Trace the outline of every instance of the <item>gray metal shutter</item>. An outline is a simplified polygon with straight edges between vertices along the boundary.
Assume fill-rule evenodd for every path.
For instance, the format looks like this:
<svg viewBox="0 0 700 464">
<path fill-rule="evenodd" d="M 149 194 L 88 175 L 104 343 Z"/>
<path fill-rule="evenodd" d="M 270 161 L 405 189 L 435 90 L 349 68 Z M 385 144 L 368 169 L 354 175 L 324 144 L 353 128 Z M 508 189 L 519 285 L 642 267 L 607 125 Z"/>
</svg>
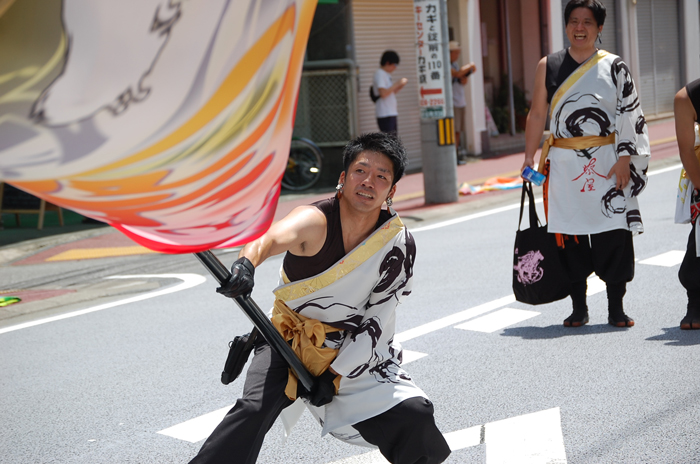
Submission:
<svg viewBox="0 0 700 464">
<path fill-rule="evenodd" d="M 359 70 L 358 103 L 359 121 L 359 133 L 378 131 L 374 104 L 369 98 L 369 89 L 375 72 L 379 67 L 381 55 L 387 50 L 394 50 L 400 55 L 400 66 L 392 74 L 393 81 L 405 77 L 410 81 L 397 95 L 399 136 L 406 148 L 409 160 L 409 170 L 414 171 L 422 167 L 421 150 L 421 134 L 417 79 L 413 0 L 352 0 L 352 8 L 355 57 Z"/>
<path fill-rule="evenodd" d="M 636 8 L 637 12 L 637 19 L 640 78 L 638 84 L 642 106 L 645 115 L 658 115 L 672 112 L 674 96 L 680 86 L 680 48 L 678 6 L 676 0 L 638 0 Z"/>
<path fill-rule="evenodd" d="M 606 8 L 606 17 L 601 38 L 602 42 L 600 43 L 596 41 L 596 46 L 611 53 L 618 55 L 617 34 L 618 25 L 617 24 L 617 19 L 616 4 L 615 0 L 602 0 L 601 2 Z M 569 47 L 570 43 L 566 35 L 566 24 L 563 25 L 564 33 L 564 47 Z M 564 20 L 563 16 L 566 6 L 570 0 L 561 0 L 562 6 L 562 24 Z"/>
</svg>

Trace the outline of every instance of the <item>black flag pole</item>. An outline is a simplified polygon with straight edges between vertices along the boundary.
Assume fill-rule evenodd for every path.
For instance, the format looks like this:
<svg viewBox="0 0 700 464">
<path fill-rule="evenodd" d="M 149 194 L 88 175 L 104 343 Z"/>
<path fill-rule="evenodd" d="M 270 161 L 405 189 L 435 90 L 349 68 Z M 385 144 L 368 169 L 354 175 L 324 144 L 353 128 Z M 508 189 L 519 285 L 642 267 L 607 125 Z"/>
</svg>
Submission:
<svg viewBox="0 0 700 464">
<path fill-rule="evenodd" d="M 314 379 L 290 347 L 275 328 L 270 320 L 257 305 L 252 298 L 244 298 L 241 296 L 234 298 L 235 301 L 263 336 L 273 349 L 277 351 L 289 365 L 307 391 L 311 391 L 313 385 Z M 213 253 L 209 251 L 195 253 L 195 255 L 202 263 L 217 281 L 220 285 L 227 280 L 231 275 L 229 271 Z"/>
</svg>

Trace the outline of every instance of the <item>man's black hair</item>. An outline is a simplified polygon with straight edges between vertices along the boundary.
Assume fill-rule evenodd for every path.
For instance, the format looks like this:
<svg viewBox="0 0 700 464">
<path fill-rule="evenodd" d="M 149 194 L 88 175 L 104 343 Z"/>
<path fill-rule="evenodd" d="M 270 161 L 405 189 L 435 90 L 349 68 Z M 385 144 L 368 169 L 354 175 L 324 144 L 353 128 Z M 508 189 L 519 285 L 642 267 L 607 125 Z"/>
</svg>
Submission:
<svg viewBox="0 0 700 464">
<path fill-rule="evenodd" d="M 388 157 L 393 165 L 392 185 L 396 184 L 403 175 L 407 164 L 407 158 L 405 148 L 397 137 L 392 134 L 380 132 L 372 132 L 363 134 L 350 141 L 345 147 L 343 153 L 343 163 L 346 174 L 349 167 L 357 158 L 363 152 L 367 151 L 380 153 Z"/>
<path fill-rule="evenodd" d="M 383 53 L 383 54 L 380 61 L 380 66 L 384 66 L 386 64 L 394 64 L 398 65 L 400 61 L 399 55 L 394 51 L 392 50 L 388 50 Z"/>
<path fill-rule="evenodd" d="M 570 16 L 572 11 L 577 8 L 587 8 L 592 11 L 597 24 L 597 26 L 603 26 L 606 18 L 606 7 L 598 0 L 572 0 L 566 5 L 564 13 L 565 25 L 568 25 Z"/>
</svg>

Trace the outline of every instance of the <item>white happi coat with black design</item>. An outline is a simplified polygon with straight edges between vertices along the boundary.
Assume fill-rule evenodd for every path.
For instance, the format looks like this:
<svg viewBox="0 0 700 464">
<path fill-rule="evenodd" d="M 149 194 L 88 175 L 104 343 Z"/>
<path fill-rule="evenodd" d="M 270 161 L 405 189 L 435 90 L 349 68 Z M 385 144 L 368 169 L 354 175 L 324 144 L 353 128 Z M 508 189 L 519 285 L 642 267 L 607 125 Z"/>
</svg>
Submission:
<svg viewBox="0 0 700 464">
<path fill-rule="evenodd" d="M 618 56 L 599 50 L 563 82 L 552 99 L 550 129 L 555 138 L 615 135 L 615 144 L 579 150 L 552 147 L 549 152 L 550 168 L 548 188 L 548 232 L 576 235 L 592 234 L 618 229 L 631 230 L 634 234 L 644 232 L 637 197 L 646 186 L 650 148 L 646 123 L 635 86 L 627 66 Z M 616 190 L 616 175 L 607 180 L 608 173 L 621 156 L 629 156 L 631 180 L 622 191 Z"/>
<path fill-rule="evenodd" d="M 416 250 L 413 238 L 395 212 L 391 211 L 393 216 L 363 242 L 323 273 L 307 279 L 288 283 L 281 269 L 281 285 L 273 291 L 277 299 L 283 300 L 289 308 L 302 315 L 344 330 L 326 334 L 325 346 L 340 349 L 331 367 L 342 376 L 338 393 L 329 404 L 322 407 L 307 406 L 323 427 L 322 434 L 330 433 L 335 437 L 351 443 L 369 446 L 351 425 L 375 416 L 412 397 L 428 397 L 412 381 L 408 373 L 401 368 L 402 350 L 400 344 L 394 340 L 397 306 L 411 291 L 414 259 Z M 283 411 L 282 419 L 288 432 L 303 409 L 302 400 L 297 400 L 296 404 Z"/>
</svg>

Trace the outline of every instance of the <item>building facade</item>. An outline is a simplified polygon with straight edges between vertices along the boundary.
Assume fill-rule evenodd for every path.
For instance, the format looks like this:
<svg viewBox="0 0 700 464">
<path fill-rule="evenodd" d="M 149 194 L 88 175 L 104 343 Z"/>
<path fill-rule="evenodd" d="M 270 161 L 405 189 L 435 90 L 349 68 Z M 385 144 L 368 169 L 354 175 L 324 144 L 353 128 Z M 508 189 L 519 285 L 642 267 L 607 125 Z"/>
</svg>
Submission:
<svg viewBox="0 0 700 464">
<path fill-rule="evenodd" d="M 467 103 L 466 146 L 469 153 L 480 155 L 492 149 L 494 138 L 486 125 L 490 116 L 501 134 L 522 131 L 534 85 L 535 68 L 541 57 L 569 46 L 564 31 L 563 12 L 568 0 L 447 0 L 450 38 L 461 43 L 460 65 L 473 61 L 478 67 L 466 86 Z M 302 91 L 299 108 L 321 120 L 313 123 L 298 114 L 298 122 L 307 121 L 307 135 L 313 133 L 313 125 L 326 124 L 332 119 L 347 123 L 347 129 L 332 143 L 339 147 L 343 140 L 359 133 L 377 130 L 374 106 L 367 92 L 384 50 L 395 50 L 402 60 L 393 78 L 407 77 L 410 82 L 397 94 L 399 114 L 399 135 L 407 148 L 411 171 L 421 170 L 423 162 L 419 113 L 413 0 L 326 0 L 319 4 L 310 39 L 305 74 L 322 71 L 345 70 L 345 86 L 334 86 L 342 93 L 343 109 L 334 116 L 305 104 L 306 99 L 326 100 L 331 97 Z M 681 86 L 700 77 L 700 12 L 698 0 L 602 0 L 608 10 L 600 47 L 618 55 L 628 64 L 637 83 L 644 112 L 649 120 L 672 116 L 673 96 Z M 508 97 L 512 81 L 513 104 Z"/>
</svg>

